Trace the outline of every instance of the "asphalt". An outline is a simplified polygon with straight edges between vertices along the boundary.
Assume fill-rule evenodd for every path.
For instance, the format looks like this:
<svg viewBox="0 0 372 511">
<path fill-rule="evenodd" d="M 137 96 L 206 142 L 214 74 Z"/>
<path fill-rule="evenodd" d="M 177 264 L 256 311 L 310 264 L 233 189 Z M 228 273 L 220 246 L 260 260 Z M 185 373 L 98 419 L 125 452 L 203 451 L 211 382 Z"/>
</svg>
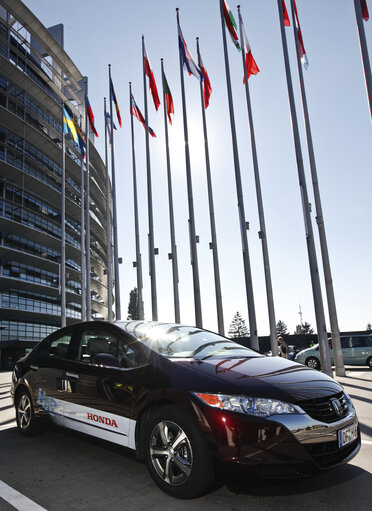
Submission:
<svg viewBox="0 0 372 511">
<path fill-rule="evenodd" d="M 366 367 L 348 368 L 346 377 L 337 377 L 352 399 L 356 408 L 361 428 L 362 446 L 358 455 L 347 465 L 311 478 L 276 484 L 251 485 L 249 480 L 244 488 L 221 486 L 208 494 L 192 501 L 176 500 L 160 491 L 153 483 L 144 465 L 136 460 L 130 452 L 107 443 L 61 429 L 52 429 L 41 435 L 26 439 L 17 433 L 14 410 L 9 396 L 11 372 L 0 373 L 0 511 L 43 511 L 89 510 L 132 511 L 156 509 L 177 511 L 188 510 L 216 511 L 223 510 L 298 511 L 341 511 L 345 510 L 372 511 L 372 371 Z"/>
</svg>

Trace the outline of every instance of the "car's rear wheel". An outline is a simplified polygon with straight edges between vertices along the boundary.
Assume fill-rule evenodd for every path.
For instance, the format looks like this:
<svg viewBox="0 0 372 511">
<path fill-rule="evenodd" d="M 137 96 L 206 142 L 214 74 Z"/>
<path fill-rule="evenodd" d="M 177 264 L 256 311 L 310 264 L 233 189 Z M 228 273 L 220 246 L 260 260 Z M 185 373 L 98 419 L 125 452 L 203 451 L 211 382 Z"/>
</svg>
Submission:
<svg viewBox="0 0 372 511">
<path fill-rule="evenodd" d="M 43 430 L 43 424 L 39 418 L 35 417 L 34 408 L 31 397 L 27 389 L 22 389 L 17 393 L 16 400 L 16 420 L 18 429 L 21 434 L 27 436 L 33 435 L 38 433 Z"/>
<path fill-rule="evenodd" d="M 313 357 L 310 357 L 306 359 L 305 363 L 308 367 L 319 370 L 321 366 L 319 361 L 317 358 Z"/>
<path fill-rule="evenodd" d="M 371 370 L 372 368 L 372 357 L 369 357 L 367 360 L 367 364 Z"/>
<path fill-rule="evenodd" d="M 214 470 L 208 450 L 199 428 L 191 416 L 178 406 L 170 405 L 161 408 L 152 413 L 146 425 L 145 440 L 145 456 L 148 469 L 155 483 L 165 492 L 175 497 L 187 499 L 195 497 L 207 492 L 212 486 L 214 482 Z"/>
</svg>

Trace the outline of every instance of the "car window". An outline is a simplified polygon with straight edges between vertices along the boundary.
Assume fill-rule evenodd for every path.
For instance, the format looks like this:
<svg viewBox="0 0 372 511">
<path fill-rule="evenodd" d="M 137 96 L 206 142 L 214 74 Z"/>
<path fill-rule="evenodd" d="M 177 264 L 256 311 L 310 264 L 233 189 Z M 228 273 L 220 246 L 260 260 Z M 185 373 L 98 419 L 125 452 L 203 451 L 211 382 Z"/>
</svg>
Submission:
<svg viewBox="0 0 372 511">
<path fill-rule="evenodd" d="M 359 336 L 353 336 L 350 340 L 350 347 L 354 348 L 363 347 L 366 345 L 365 341 L 365 337 Z"/>
<path fill-rule="evenodd" d="M 77 356 L 79 361 L 92 364 L 120 368 L 129 368 L 138 366 L 140 359 L 138 352 L 133 346 L 133 342 L 124 337 L 115 335 L 111 331 L 103 329 L 93 329 L 84 330 L 81 337 Z"/>
<path fill-rule="evenodd" d="M 351 338 L 349 337 L 342 337 L 341 340 L 341 348 L 343 349 L 350 348 L 350 342 L 349 342 Z"/>
<path fill-rule="evenodd" d="M 70 358 L 70 351 L 72 335 L 72 331 L 71 333 L 60 335 L 56 337 L 54 336 L 44 342 L 40 347 L 40 354 L 47 357 L 63 359 Z"/>
<path fill-rule="evenodd" d="M 365 337 L 365 340 L 366 346 L 371 347 L 372 347 L 372 338 L 370 335 L 369 337 Z"/>
</svg>

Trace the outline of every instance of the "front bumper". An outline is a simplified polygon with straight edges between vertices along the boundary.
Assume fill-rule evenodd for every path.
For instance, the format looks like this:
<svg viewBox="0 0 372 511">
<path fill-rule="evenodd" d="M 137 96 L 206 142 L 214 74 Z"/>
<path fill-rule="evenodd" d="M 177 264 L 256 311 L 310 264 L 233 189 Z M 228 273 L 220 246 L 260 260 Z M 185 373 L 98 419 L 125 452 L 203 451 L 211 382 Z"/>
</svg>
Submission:
<svg viewBox="0 0 372 511">
<path fill-rule="evenodd" d="M 337 466 L 347 462 L 357 454 L 360 448 L 360 433 L 358 425 L 358 438 L 344 447 L 338 448 L 338 431 L 350 425 L 357 420 L 354 408 L 350 407 L 347 416 L 340 420 L 329 424 L 314 420 L 308 414 L 290 415 L 279 415 L 264 419 L 226 411 L 202 405 L 198 414 L 199 423 L 219 471 L 228 476 L 235 478 L 239 471 L 249 471 L 263 476 L 272 477 L 311 475 Z"/>
</svg>

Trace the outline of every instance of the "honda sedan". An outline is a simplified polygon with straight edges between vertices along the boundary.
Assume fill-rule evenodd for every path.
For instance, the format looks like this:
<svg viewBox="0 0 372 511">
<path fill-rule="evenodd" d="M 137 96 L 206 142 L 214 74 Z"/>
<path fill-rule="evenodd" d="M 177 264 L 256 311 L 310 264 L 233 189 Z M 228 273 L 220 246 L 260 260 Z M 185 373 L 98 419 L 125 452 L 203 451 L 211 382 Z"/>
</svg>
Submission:
<svg viewBox="0 0 372 511">
<path fill-rule="evenodd" d="M 345 463 L 354 457 L 360 448 L 360 435 L 357 417 L 351 400 L 340 384 L 324 374 L 307 367 L 279 357 L 266 357 L 217 334 L 199 328 L 154 322 L 133 321 L 79 323 L 54 332 L 44 340 L 28 355 L 16 363 L 12 378 L 12 394 L 16 411 L 17 426 L 21 435 L 30 435 L 45 429 L 47 421 L 133 449 L 140 459 L 144 459 L 155 483 L 168 494 L 181 498 L 191 498 L 207 492 L 217 480 L 222 482 L 233 476 L 254 474 L 263 477 L 310 475 Z"/>
</svg>

